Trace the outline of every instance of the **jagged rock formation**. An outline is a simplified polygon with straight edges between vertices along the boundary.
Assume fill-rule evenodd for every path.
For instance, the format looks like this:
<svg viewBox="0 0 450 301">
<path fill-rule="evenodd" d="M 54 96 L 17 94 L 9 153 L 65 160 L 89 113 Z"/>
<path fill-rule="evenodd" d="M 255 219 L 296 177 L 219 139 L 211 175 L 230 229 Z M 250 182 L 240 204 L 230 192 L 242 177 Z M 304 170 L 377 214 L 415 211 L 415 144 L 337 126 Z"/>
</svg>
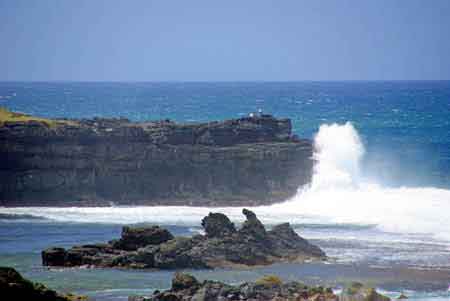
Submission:
<svg viewBox="0 0 450 301">
<path fill-rule="evenodd" d="M 171 288 L 163 292 L 155 291 L 152 296 L 129 296 L 129 301 L 221 301 L 241 300 L 244 301 L 389 301 L 389 298 L 378 293 L 375 289 L 364 286 L 358 283 L 353 284 L 339 295 L 335 294 L 331 288 L 325 288 L 320 286 L 312 287 L 297 281 L 292 281 L 284 283 L 277 276 L 269 275 L 263 277 L 253 282 L 246 282 L 239 285 L 231 285 L 216 281 L 207 280 L 200 283 L 195 277 L 188 274 L 182 273 L 175 273 L 172 282 Z M 358 286 L 357 290 L 354 289 Z"/>
<path fill-rule="evenodd" d="M 268 301 L 273 300 L 275 301 L 308 300 L 337 301 L 338 299 L 331 289 L 327 289 L 320 287 L 309 287 L 300 282 L 291 282 L 283 283 L 275 276 L 266 277 L 253 283 L 245 283 L 238 285 L 229 285 L 221 282 L 208 280 L 200 283 L 196 278 L 188 274 L 176 273 L 172 281 L 172 288 L 162 292 L 156 291 L 153 296 L 145 297 L 132 296 L 127 300 L 132 301 L 161 301 L 165 300 L 178 301 L 199 300 L 197 301 L 216 300 L 225 301 L 229 300 L 256 301 Z"/>
<path fill-rule="evenodd" d="M 207 234 L 190 237 L 173 237 L 168 231 L 157 226 L 133 229 L 125 226 L 120 239 L 104 244 L 93 244 L 73 247 L 67 250 L 63 248 L 50 248 L 42 252 L 42 261 L 45 266 L 87 266 L 137 268 L 174 269 L 187 268 L 206 268 L 244 266 L 266 265 L 277 262 L 289 261 L 320 260 L 325 259 L 325 253 L 318 247 L 301 238 L 287 223 L 276 226 L 268 232 L 252 211 L 244 208 L 243 212 L 247 218 L 241 229 L 237 230 L 225 215 L 218 213 L 211 213 L 201 221 Z"/>
<path fill-rule="evenodd" d="M 23 278 L 15 269 L 8 267 L 0 267 L 0 299 L 7 301 L 17 300 L 50 301 L 64 301 L 87 300 L 87 298 L 83 296 L 69 295 L 61 295 L 54 291 L 39 283 L 35 283 Z"/>
<path fill-rule="evenodd" d="M 61 120 L 52 122 L 26 121 L 3 122 L 0 127 L 0 206 L 31 205 L 73 206 L 122 204 L 169 205 L 248 205 L 265 204 L 286 199 L 294 194 L 299 186 L 310 182 L 312 170 L 312 143 L 308 140 L 299 139 L 291 134 L 291 123 L 289 119 L 277 119 L 269 115 L 198 124 L 178 124 L 168 120 L 155 122 L 133 123 L 126 119 Z"/>
</svg>

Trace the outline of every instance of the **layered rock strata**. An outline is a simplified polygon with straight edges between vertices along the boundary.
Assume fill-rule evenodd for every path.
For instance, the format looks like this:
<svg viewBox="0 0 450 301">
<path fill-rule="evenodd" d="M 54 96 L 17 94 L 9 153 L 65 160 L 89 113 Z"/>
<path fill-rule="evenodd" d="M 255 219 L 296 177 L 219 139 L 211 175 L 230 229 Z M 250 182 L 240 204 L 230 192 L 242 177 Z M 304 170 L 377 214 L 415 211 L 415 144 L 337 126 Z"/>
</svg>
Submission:
<svg viewBox="0 0 450 301">
<path fill-rule="evenodd" d="M 169 120 L 137 123 L 124 119 L 61 120 L 52 122 L 26 121 L 6 121 L 0 124 L 0 206 L 38 205 L 43 206 L 102 206 L 114 204 L 125 205 L 170 205 L 221 206 L 266 204 L 281 201 L 295 194 L 298 187 L 310 182 L 313 166 L 311 141 L 299 138 L 292 134 L 290 119 L 278 119 L 268 115 L 263 115 L 216 122 L 189 124 L 179 124 Z"/>
</svg>

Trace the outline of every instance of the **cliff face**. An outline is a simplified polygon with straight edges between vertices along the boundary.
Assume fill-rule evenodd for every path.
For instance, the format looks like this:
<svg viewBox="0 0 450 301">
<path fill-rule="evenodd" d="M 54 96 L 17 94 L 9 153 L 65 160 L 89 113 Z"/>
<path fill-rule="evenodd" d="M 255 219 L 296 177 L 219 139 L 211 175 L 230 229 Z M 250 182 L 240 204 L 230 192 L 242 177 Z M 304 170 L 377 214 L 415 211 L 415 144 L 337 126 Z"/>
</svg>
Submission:
<svg viewBox="0 0 450 301">
<path fill-rule="evenodd" d="M 65 206 L 124 204 L 242 205 L 263 204 L 282 200 L 294 194 L 299 186 L 310 182 L 312 167 L 312 143 L 308 140 L 301 140 L 291 135 L 291 124 L 289 119 L 275 119 L 271 115 L 199 124 L 179 124 L 168 121 L 133 123 L 125 119 L 98 119 L 61 122 L 53 126 L 40 122 L 4 122 L 0 129 L 0 205 L 12 206 L 23 205 L 42 205 Z"/>
</svg>

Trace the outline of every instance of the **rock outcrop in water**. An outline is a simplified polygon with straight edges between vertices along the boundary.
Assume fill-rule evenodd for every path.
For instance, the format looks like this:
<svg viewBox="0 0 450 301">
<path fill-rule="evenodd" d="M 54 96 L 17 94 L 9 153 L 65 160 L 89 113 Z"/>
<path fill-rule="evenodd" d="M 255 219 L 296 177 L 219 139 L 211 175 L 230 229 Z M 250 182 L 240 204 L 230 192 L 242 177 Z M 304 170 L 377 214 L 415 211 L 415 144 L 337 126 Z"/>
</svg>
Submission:
<svg viewBox="0 0 450 301">
<path fill-rule="evenodd" d="M 189 274 L 176 273 L 172 280 L 172 285 L 170 289 L 162 292 L 158 291 L 154 292 L 153 296 L 129 296 L 129 301 L 194 301 L 229 301 L 233 300 L 252 301 L 389 301 L 389 298 L 377 293 L 375 289 L 359 286 L 358 290 L 354 292 L 354 285 L 344 291 L 342 294 L 336 295 L 331 288 L 317 287 L 310 287 L 300 282 L 294 281 L 283 283 L 277 276 L 265 276 L 252 283 L 246 282 L 239 285 L 231 285 L 216 281 L 212 281 L 208 280 L 201 282 Z"/>
<path fill-rule="evenodd" d="M 83 296 L 69 295 L 62 295 L 54 291 L 39 283 L 35 283 L 23 278 L 15 269 L 8 267 L 0 267 L 0 299 L 6 301 L 18 300 L 41 301 L 65 301 L 86 300 L 87 298 Z"/>
<path fill-rule="evenodd" d="M 308 140 L 299 139 L 292 134 L 290 119 L 277 119 L 269 115 L 264 115 L 223 121 L 194 124 L 179 124 L 169 120 L 153 122 L 133 123 L 126 119 L 63 120 L 47 122 L 37 120 L 0 122 L 0 206 L 38 205 L 59 206 L 107 205 L 114 204 L 139 205 L 248 205 L 265 204 L 286 199 L 294 194 L 299 186 L 310 182 L 312 171 L 312 143 Z"/>
<path fill-rule="evenodd" d="M 124 227 L 121 238 L 107 243 L 75 246 L 67 250 L 63 248 L 50 248 L 42 252 L 42 261 L 45 266 L 63 266 L 67 267 L 78 266 L 171 269 L 192 268 L 206 268 L 266 265 L 277 262 L 301 262 L 308 259 L 315 260 L 321 260 L 325 259 L 325 253 L 318 247 L 301 238 L 287 223 L 276 226 L 268 232 L 252 211 L 244 209 L 243 212 L 247 218 L 241 229 L 236 229 L 227 216 L 220 213 L 211 213 L 202 220 L 202 224 L 205 230 L 205 235 L 196 235 L 192 237 L 173 237 L 170 232 L 157 226 L 134 228 Z"/>
</svg>

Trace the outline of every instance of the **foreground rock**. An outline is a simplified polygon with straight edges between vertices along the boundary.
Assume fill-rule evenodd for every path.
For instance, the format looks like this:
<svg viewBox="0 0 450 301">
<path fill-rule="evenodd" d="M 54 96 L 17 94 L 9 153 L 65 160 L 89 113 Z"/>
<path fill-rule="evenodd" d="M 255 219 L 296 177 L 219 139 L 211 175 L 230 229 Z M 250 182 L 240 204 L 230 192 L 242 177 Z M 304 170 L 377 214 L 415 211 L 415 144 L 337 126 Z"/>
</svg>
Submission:
<svg viewBox="0 0 450 301">
<path fill-rule="evenodd" d="M 186 274 L 176 273 L 172 281 L 172 285 L 171 289 L 161 292 L 157 291 L 151 296 L 146 297 L 140 296 L 130 296 L 128 301 L 186 301 L 190 300 L 194 301 L 224 301 L 228 300 L 277 301 L 389 301 L 389 298 L 377 293 L 374 289 L 361 287 L 350 295 L 346 292 L 340 295 L 334 294 L 332 289 L 320 287 L 309 287 L 300 282 L 291 282 L 283 283 L 277 276 L 266 276 L 252 283 L 245 283 L 238 285 L 230 285 L 215 281 L 205 281 L 201 283 L 191 275 Z M 360 294 L 359 290 L 373 292 L 369 294 Z"/>
<path fill-rule="evenodd" d="M 53 121 L 30 117 L 27 121 L 12 120 L 0 122 L 0 206 L 22 206 L 26 205 L 51 206 L 108 206 L 112 203 L 127 205 L 160 205 L 230 206 L 235 205 L 247 206 L 271 203 L 285 199 L 295 194 L 298 187 L 310 182 L 313 163 L 312 155 L 313 149 L 311 141 L 295 137 L 292 133 L 290 119 L 277 119 L 267 114 L 218 122 L 191 124 L 179 124 L 169 120 L 137 123 L 124 119 L 105 119 Z"/>
<path fill-rule="evenodd" d="M 0 299 L 6 301 L 20 300 L 41 301 L 65 301 L 86 300 L 86 297 L 82 296 L 68 295 L 61 295 L 41 284 L 32 282 L 23 278 L 15 269 L 7 267 L 0 267 Z"/>
<path fill-rule="evenodd" d="M 339 298 L 339 301 L 390 301 L 390 298 L 378 293 L 374 288 L 366 287 L 362 284 L 357 282 L 354 282 L 348 287 L 343 291 Z"/>
<path fill-rule="evenodd" d="M 268 232 L 252 211 L 244 209 L 243 212 L 247 219 L 238 231 L 226 215 L 219 213 L 211 213 L 202 220 L 202 225 L 205 230 L 205 235 L 197 235 L 190 238 L 184 237 L 173 237 L 170 232 L 157 226 L 136 228 L 124 227 L 121 239 L 108 242 L 110 243 L 75 246 L 67 250 L 63 248 L 50 248 L 42 252 L 42 261 L 45 266 L 64 266 L 68 267 L 77 266 L 172 269 L 187 268 L 204 268 L 267 265 L 277 262 L 302 262 L 306 260 L 325 260 L 325 253 L 318 247 L 301 238 L 291 227 L 288 223 L 278 225 Z"/>
</svg>

